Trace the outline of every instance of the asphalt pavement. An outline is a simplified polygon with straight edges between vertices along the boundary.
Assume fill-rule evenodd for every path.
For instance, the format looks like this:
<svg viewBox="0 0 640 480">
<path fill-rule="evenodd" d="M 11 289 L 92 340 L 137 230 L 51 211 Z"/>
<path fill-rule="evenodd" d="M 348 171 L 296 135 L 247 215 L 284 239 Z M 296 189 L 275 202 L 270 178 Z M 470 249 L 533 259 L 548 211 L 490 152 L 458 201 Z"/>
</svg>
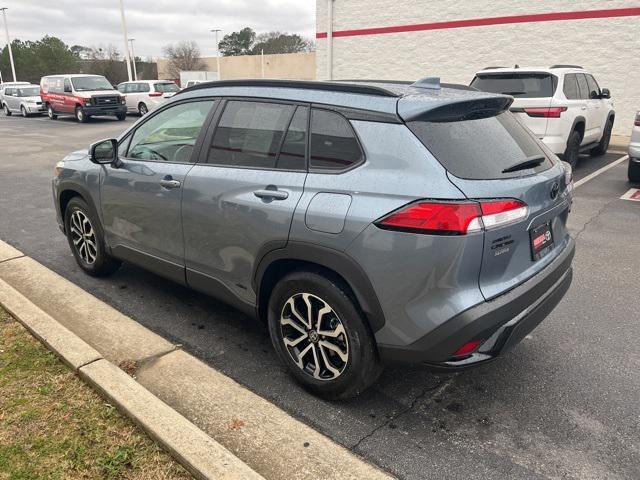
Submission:
<svg viewBox="0 0 640 480">
<path fill-rule="evenodd" d="M 294 384 L 277 360 L 264 327 L 226 305 L 127 264 L 111 278 L 97 279 L 84 275 L 77 266 L 55 221 L 50 184 L 55 163 L 70 151 L 86 147 L 90 142 L 116 135 L 137 118 L 131 117 L 124 122 L 105 119 L 79 125 L 70 119 L 1 117 L 0 122 L 0 238 L 174 343 L 179 343 L 194 355 L 300 419 L 400 478 L 640 478 L 640 326 L 638 319 L 640 248 L 640 203 L 619 199 L 629 189 L 624 162 L 577 188 L 569 226 L 577 239 L 573 286 L 561 304 L 534 332 L 502 359 L 490 365 L 452 376 L 437 376 L 419 367 L 388 367 L 374 387 L 353 401 L 329 403 L 311 396 Z M 621 152 L 595 158 L 583 157 L 574 177 L 580 179 L 622 156 Z"/>
</svg>

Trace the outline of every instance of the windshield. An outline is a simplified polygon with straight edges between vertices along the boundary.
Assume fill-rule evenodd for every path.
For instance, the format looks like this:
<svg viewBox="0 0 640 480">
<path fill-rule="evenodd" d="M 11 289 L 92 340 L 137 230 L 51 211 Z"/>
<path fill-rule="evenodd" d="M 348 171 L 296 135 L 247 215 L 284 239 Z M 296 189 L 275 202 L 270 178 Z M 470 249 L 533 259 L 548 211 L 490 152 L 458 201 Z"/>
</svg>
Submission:
<svg viewBox="0 0 640 480">
<path fill-rule="evenodd" d="M 159 84 L 155 84 L 155 88 L 156 92 L 169 93 L 176 92 L 180 91 L 179 90 L 178 86 L 174 83 L 157 83 Z"/>
<path fill-rule="evenodd" d="M 29 87 L 27 88 L 19 88 L 18 91 L 18 96 L 23 97 L 39 96 L 40 92 L 40 91 L 39 87 Z"/>
<path fill-rule="evenodd" d="M 499 93 L 521 98 L 533 98 L 552 97 L 557 83 L 557 78 L 549 74 L 539 73 L 521 73 L 514 74 L 510 73 L 508 74 L 478 74 L 471 83 L 471 86 L 479 90 L 492 93 Z"/>
<path fill-rule="evenodd" d="M 71 79 L 73 86 L 76 91 L 86 91 L 109 90 L 114 90 L 114 88 L 108 81 L 105 77 L 99 76 L 89 76 L 85 77 L 77 77 Z"/>
</svg>

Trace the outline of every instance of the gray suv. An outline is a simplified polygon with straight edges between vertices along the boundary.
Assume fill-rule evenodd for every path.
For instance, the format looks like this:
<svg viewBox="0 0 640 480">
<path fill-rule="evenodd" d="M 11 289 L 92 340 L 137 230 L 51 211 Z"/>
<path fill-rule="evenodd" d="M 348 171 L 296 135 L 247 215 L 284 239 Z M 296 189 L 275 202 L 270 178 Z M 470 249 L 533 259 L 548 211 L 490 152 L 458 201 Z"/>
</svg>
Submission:
<svg viewBox="0 0 640 480">
<path fill-rule="evenodd" d="M 85 151 L 73 153 L 57 165 L 53 186 L 58 222 L 80 267 L 91 275 L 109 275 L 125 260 L 222 300 L 267 323 L 275 350 L 297 380 L 313 392 L 328 398 L 345 398 L 358 394 L 374 382 L 385 362 L 416 362 L 441 370 L 455 370 L 489 362 L 527 335 L 559 302 L 571 284 L 574 244 L 565 227 L 571 204 L 571 174 L 508 110 L 512 97 L 442 86 L 435 78 L 411 84 L 376 82 L 225 81 L 201 84 L 182 91 L 115 139 L 98 142 Z"/>
</svg>

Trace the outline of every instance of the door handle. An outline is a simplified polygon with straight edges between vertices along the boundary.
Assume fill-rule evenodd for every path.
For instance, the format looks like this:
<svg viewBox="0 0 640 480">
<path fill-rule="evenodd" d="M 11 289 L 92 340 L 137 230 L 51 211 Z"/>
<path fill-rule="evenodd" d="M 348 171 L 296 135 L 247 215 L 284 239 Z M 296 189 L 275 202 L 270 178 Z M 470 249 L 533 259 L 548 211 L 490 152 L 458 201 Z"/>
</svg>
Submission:
<svg viewBox="0 0 640 480">
<path fill-rule="evenodd" d="M 254 191 L 254 195 L 259 198 L 265 199 L 284 200 L 288 198 L 289 194 L 288 192 L 280 190 L 263 189 L 261 190 Z"/>
<path fill-rule="evenodd" d="M 585 110 L 588 108 L 586 106 L 582 106 L 581 109 L 581 110 Z"/>
<path fill-rule="evenodd" d="M 161 186 L 167 189 L 169 189 L 180 188 L 181 184 L 181 182 L 177 180 L 174 180 L 168 176 L 170 178 L 165 178 L 161 180 L 159 182 Z"/>
</svg>

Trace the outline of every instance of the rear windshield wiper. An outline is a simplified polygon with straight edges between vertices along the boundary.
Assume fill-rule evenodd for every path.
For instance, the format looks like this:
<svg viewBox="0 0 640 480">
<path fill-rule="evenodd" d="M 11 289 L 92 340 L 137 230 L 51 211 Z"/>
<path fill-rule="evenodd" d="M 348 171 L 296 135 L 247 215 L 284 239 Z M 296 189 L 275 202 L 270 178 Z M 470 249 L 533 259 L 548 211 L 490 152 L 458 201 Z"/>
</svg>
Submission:
<svg viewBox="0 0 640 480">
<path fill-rule="evenodd" d="M 543 163 L 546 159 L 546 157 L 542 155 L 536 155 L 525 158 L 526 159 L 502 170 L 502 173 L 508 173 L 512 172 L 526 169 L 534 167 Z"/>
</svg>

